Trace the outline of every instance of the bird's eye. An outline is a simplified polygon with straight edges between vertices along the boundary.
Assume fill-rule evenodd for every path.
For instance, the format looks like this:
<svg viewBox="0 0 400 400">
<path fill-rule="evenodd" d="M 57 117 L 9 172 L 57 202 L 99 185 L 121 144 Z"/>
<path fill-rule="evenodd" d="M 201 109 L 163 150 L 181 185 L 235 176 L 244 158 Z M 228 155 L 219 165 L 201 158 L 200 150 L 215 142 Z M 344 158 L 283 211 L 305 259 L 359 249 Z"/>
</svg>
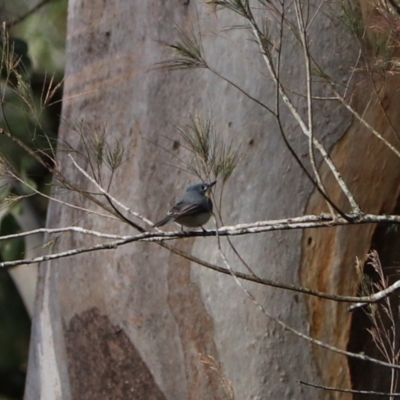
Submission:
<svg viewBox="0 0 400 400">
<path fill-rule="evenodd" d="M 206 190 L 207 188 L 206 184 L 205 186 L 204 184 L 202 187 L 202 190 Z"/>
</svg>

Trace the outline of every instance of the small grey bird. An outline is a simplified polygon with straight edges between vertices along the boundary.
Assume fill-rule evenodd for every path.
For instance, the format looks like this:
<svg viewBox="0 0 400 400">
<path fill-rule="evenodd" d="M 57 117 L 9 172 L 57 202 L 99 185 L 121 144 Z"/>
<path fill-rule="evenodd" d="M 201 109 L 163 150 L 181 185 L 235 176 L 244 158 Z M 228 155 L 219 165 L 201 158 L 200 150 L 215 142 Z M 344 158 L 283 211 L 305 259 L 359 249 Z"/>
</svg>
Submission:
<svg viewBox="0 0 400 400">
<path fill-rule="evenodd" d="M 205 183 L 200 183 L 189 186 L 177 202 L 168 213 L 166 217 L 154 225 L 156 227 L 162 226 L 171 221 L 173 221 L 183 226 L 190 227 L 201 227 L 208 222 L 211 216 L 213 208 L 213 204 L 209 196 L 212 186 L 217 182 L 215 181 L 209 184 Z"/>
</svg>

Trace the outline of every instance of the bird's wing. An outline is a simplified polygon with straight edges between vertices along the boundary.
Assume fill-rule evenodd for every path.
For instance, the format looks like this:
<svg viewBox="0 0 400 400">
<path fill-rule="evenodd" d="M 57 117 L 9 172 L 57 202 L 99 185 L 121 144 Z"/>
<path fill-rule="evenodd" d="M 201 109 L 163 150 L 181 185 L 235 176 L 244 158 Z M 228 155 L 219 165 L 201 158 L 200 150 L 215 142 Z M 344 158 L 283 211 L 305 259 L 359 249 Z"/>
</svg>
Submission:
<svg viewBox="0 0 400 400">
<path fill-rule="evenodd" d="M 169 212 L 168 214 L 172 217 L 176 218 L 177 217 L 195 214 L 210 211 L 209 207 L 207 207 L 206 203 L 202 202 L 189 204 L 185 202 L 181 201 L 177 203 L 176 203 Z"/>
</svg>

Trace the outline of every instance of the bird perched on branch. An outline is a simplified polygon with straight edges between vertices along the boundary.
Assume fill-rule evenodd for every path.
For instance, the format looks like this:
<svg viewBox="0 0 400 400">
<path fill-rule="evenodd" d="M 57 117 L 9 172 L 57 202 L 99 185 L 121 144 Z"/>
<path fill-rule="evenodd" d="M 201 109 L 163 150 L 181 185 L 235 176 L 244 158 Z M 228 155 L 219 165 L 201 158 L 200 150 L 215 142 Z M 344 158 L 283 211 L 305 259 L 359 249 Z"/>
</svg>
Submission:
<svg viewBox="0 0 400 400">
<path fill-rule="evenodd" d="M 167 214 L 165 218 L 155 224 L 154 227 L 160 227 L 171 221 L 173 221 L 183 226 L 192 228 L 197 227 L 201 227 L 208 222 L 212 214 L 213 204 L 209 196 L 212 187 L 215 185 L 216 181 L 206 184 L 208 183 L 200 183 L 189 186 L 185 192 Z"/>
</svg>

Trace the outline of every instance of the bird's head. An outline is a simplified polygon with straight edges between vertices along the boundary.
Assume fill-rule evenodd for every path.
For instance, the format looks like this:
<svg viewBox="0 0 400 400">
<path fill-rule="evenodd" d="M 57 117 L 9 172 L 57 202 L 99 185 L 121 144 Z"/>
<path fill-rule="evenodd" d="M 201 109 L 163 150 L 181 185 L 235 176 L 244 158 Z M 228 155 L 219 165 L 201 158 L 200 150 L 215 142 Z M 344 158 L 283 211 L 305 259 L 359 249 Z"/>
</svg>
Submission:
<svg viewBox="0 0 400 400">
<path fill-rule="evenodd" d="M 200 183 L 192 185 L 187 188 L 186 192 L 197 192 L 202 194 L 208 196 L 210 192 L 212 187 L 215 185 L 216 181 L 214 181 L 208 184 L 206 183 Z"/>
</svg>

